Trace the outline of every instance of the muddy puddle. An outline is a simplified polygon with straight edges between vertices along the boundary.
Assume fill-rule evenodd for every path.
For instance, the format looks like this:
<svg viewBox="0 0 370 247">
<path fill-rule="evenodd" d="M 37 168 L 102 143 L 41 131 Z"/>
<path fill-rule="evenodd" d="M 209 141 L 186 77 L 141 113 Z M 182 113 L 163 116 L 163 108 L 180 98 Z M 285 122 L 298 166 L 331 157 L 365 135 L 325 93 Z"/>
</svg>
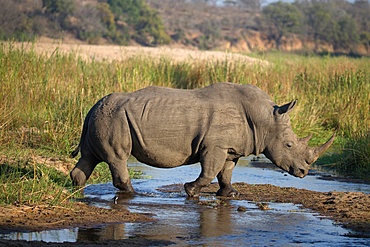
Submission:
<svg viewBox="0 0 370 247">
<path fill-rule="evenodd" d="M 202 195 L 199 200 L 188 200 L 184 191 L 176 192 L 162 192 L 156 189 L 164 186 L 192 181 L 197 178 L 200 171 L 199 165 L 195 165 L 165 170 L 150 167 L 137 162 L 131 162 L 130 168 L 144 172 L 151 179 L 138 179 L 131 181 L 138 195 L 128 198 L 120 195 L 111 183 L 91 185 L 85 189 L 85 197 L 92 204 L 99 207 L 128 209 L 132 212 L 151 214 L 156 220 L 152 222 L 115 224 L 90 228 L 77 228 L 27 233 L 16 232 L 0 236 L 0 238 L 34 241 L 57 242 L 71 242 L 116 240 L 136 238 L 184 246 L 310 246 L 369 246 L 370 239 L 347 236 L 348 230 L 343 228 L 326 218 L 320 217 L 316 213 L 293 204 L 281 203 L 268 203 L 268 210 L 261 210 L 260 206 L 253 202 L 238 200 L 222 201 L 212 196 Z M 340 182 L 335 180 L 322 179 L 331 175 L 313 171 L 304 179 L 295 178 L 265 164 L 265 160 L 252 161 L 245 159 L 239 162 L 233 173 L 233 182 L 245 182 L 253 184 L 270 184 L 285 187 L 294 187 L 323 192 L 330 191 L 357 191 L 370 194 L 370 184 Z"/>
</svg>

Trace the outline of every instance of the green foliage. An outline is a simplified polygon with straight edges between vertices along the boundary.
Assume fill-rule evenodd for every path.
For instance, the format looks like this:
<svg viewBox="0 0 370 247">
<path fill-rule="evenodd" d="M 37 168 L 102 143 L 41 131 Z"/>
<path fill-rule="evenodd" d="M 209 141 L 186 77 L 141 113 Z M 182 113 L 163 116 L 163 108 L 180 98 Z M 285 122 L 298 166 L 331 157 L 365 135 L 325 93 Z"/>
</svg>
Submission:
<svg viewBox="0 0 370 247">
<path fill-rule="evenodd" d="M 339 173 L 362 179 L 370 180 L 370 132 L 362 134 L 358 134 L 354 136 L 347 139 L 344 144 L 340 149 L 339 153 L 333 153 L 329 155 L 324 156 L 317 161 L 318 164 L 328 168 L 333 169 Z"/>
<path fill-rule="evenodd" d="M 314 2 L 311 4 L 307 4 L 309 6 L 303 5 L 299 7 L 304 11 L 306 18 L 307 31 L 307 35 L 312 37 L 315 42 L 315 51 L 319 50 L 319 41 L 329 42 L 332 38 L 332 32 L 328 31 L 331 30 L 333 25 L 334 25 L 334 21 L 330 13 L 330 7 L 319 2 Z"/>
<path fill-rule="evenodd" d="M 367 134 L 357 135 L 349 139 L 346 143 L 340 156 L 341 158 L 340 162 L 337 164 L 336 168 L 339 172 L 343 174 L 347 174 L 352 176 L 366 179 L 370 179 L 370 145 L 370 133 L 368 132 Z"/>
<path fill-rule="evenodd" d="M 76 38 L 93 43 L 99 43 L 99 39 L 103 38 L 109 41 L 120 44 L 127 44 L 132 39 L 143 45 L 151 45 L 168 44 L 171 40 L 164 27 L 162 21 L 156 12 L 148 6 L 144 0 L 133 1 L 125 0 L 110 0 L 106 2 L 96 1 L 48 0 L 37 1 L 33 4 L 23 2 L 0 0 L 1 7 L 0 10 L 0 39 L 6 39 L 13 38 L 27 40 L 37 35 L 47 35 L 56 38 L 63 32 L 68 32 L 74 34 Z"/>
<path fill-rule="evenodd" d="M 356 0 L 353 5 L 353 7 L 350 11 L 349 13 L 353 18 L 355 21 L 359 31 L 359 42 L 364 45 L 367 52 L 369 52 L 370 50 L 370 14 L 369 16 L 370 10 L 370 1 L 366 0 Z"/>
<path fill-rule="evenodd" d="M 67 15 L 72 13 L 73 7 L 73 2 L 70 0 L 42 0 L 42 7 L 45 8 L 48 13 L 55 14 Z"/>
<path fill-rule="evenodd" d="M 19 11 L 19 6 L 13 1 L 0 0 L 0 40 L 12 40 L 25 41 L 29 41 L 34 39 L 36 34 L 35 33 L 36 25 L 35 21 L 30 14 Z"/>
<path fill-rule="evenodd" d="M 132 37 L 135 40 L 140 44 L 145 45 L 151 45 L 166 44 L 170 42 L 170 38 L 166 32 L 163 25 L 162 21 L 159 17 L 156 12 L 147 5 L 145 1 L 141 0 L 108 0 L 108 4 L 109 4 L 112 11 L 116 15 L 116 20 L 120 20 L 125 22 L 135 30 L 135 31 Z"/>
<path fill-rule="evenodd" d="M 197 26 L 198 28 L 203 34 L 199 39 L 198 42 L 199 42 L 198 46 L 200 49 L 207 50 L 213 48 L 217 43 L 221 36 L 221 31 L 217 22 L 214 22 L 206 20 Z"/>
<path fill-rule="evenodd" d="M 111 10 L 109 5 L 106 3 L 99 3 L 97 7 L 99 11 L 100 18 L 102 22 L 108 29 L 112 36 L 113 35 L 114 35 L 116 31 L 116 26 L 114 18 L 114 15 Z"/>
<path fill-rule="evenodd" d="M 294 4 L 304 13 L 306 32 L 303 37 L 313 39 L 315 43 L 315 51 L 319 51 L 324 43 L 331 44 L 336 52 L 340 52 L 347 51 L 352 52 L 361 40 L 359 34 L 361 29 L 366 33 L 370 31 L 370 18 L 368 24 L 363 25 L 367 18 L 365 12 L 370 11 L 370 7 L 367 7 L 367 11 L 362 11 L 357 1 L 353 5 L 345 1 L 316 1 L 299 1 Z M 361 5 L 362 7 L 366 9 L 366 5 Z"/>
<path fill-rule="evenodd" d="M 336 29 L 334 35 L 333 44 L 334 50 L 339 50 L 341 49 L 353 51 L 355 47 L 353 46 L 359 42 L 359 31 L 353 18 L 352 18 L 347 14 L 345 14 L 339 18 L 336 25 Z"/>
<path fill-rule="evenodd" d="M 173 15 L 168 15 L 168 11 L 171 1 L 152 1 L 148 4 L 145 0 L 115 0 L 93 1 L 52 0 L 32 1 L 16 1 L 0 0 L 0 39 L 32 40 L 41 35 L 59 39 L 68 33 L 77 38 L 92 44 L 98 44 L 109 42 L 126 45 L 133 41 L 146 46 L 155 46 L 163 44 L 169 44 L 171 40 L 184 44 L 190 44 L 202 49 L 211 49 L 219 47 L 222 42 L 227 41 L 238 46 L 240 40 L 246 39 L 249 47 L 253 49 L 255 41 L 249 42 L 248 35 L 257 31 L 263 39 L 267 36 L 279 50 L 288 41 L 301 38 L 304 49 L 311 49 L 311 41 L 315 44 L 314 51 L 318 53 L 334 50 L 334 52 L 352 54 L 368 52 L 370 48 L 370 2 L 365 0 L 348 1 L 342 0 L 333 1 L 319 0 L 298 0 L 293 3 L 281 2 L 274 3 L 264 6 L 261 13 L 256 9 L 246 17 L 241 16 L 242 12 L 238 11 L 238 16 L 233 16 L 233 7 L 212 7 L 213 12 L 206 16 L 199 10 L 195 10 L 196 17 L 189 17 L 188 11 L 199 7 L 206 8 L 207 4 L 195 1 L 176 4 L 176 10 Z M 242 1 L 240 6 L 258 6 L 248 1 Z M 162 17 L 166 22 L 166 29 L 162 21 Z M 158 12 L 148 5 L 158 8 Z M 201 35 L 186 35 L 199 33 Z M 160 9 L 167 6 L 167 10 Z M 175 16 L 181 12 L 181 16 Z M 165 15 L 161 17 L 158 13 Z"/>
<path fill-rule="evenodd" d="M 288 3 L 280 2 L 273 3 L 265 7 L 262 12 L 265 17 L 265 21 L 267 22 L 268 28 L 268 34 L 271 39 L 275 40 L 277 48 L 278 50 L 281 44 L 282 38 L 290 33 L 294 33 L 298 31 L 301 27 L 301 23 L 302 17 L 301 13 L 296 6 Z"/>
</svg>

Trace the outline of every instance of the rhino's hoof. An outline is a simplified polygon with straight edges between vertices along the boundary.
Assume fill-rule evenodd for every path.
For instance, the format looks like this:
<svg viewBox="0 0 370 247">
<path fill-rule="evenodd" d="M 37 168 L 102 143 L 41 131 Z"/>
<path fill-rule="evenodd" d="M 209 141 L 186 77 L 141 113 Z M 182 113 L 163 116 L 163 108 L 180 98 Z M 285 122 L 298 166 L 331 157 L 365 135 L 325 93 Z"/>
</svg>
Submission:
<svg viewBox="0 0 370 247">
<path fill-rule="evenodd" d="M 229 189 L 223 188 L 225 189 L 219 189 L 216 194 L 216 196 L 228 197 L 232 197 L 234 198 L 239 197 L 240 193 L 234 189 Z"/>
<path fill-rule="evenodd" d="M 124 183 L 122 182 L 118 183 L 114 182 L 113 185 L 117 188 L 119 189 L 121 194 L 135 194 L 135 192 L 131 184 L 129 183 Z"/>
<path fill-rule="evenodd" d="M 186 192 L 189 197 L 199 197 L 200 189 L 192 183 L 185 183 L 184 188 Z"/>
<path fill-rule="evenodd" d="M 73 186 L 84 186 L 86 182 L 86 176 L 84 172 L 77 168 L 74 168 L 70 173 L 70 178 L 71 176 Z"/>
</svg>

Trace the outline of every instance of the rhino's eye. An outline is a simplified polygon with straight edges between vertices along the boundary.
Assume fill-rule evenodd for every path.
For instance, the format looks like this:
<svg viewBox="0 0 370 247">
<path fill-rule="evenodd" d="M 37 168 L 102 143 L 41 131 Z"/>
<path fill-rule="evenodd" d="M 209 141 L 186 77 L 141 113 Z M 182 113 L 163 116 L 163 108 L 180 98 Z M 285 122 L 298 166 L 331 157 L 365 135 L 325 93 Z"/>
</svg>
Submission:
<svg viewBox="0 0 370 247">
<path fill-rule="evenodd" d="M 288 142 L 285 144 L 287 148 L 291 148 L 293 146 L 293 142 Z"/>
</svg>

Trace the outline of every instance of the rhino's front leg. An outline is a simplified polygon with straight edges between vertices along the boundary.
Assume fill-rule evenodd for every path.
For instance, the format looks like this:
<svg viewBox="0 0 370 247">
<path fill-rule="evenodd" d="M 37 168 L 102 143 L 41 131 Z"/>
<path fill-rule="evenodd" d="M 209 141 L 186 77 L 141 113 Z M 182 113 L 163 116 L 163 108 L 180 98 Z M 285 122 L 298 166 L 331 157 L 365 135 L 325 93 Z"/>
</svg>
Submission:
<svg viewBox="0 0 370 247">
<path fill-rule="evenodd" d="M 113 181 L 113 185 L 117 188 L 126 193 L 134 194 L 135 192 L 132 186 L 129 176 L 129 174 L 127 166 L 127 160 L 125 159 L 115 159 L 114 161 L 108 162 L 108 163 L 111 173 Z"/>
<path fill-rule="evenodd" d="M 199 194 L 202 187 L 209 185 L 216 176 L 222 169 L 226 159 L 227 151 L 220 148 L 215 148 L 210 151 L 206 151 L 201 161 L 201 168 L 202 168 L 200 176 L 193 182 L 185 183 L 184 188 L 189 197 L 199 197 Z"/>
<path fill-rule="evenodd" d="M 217 196 L 235 197 L 239 195 L 238 191 L 237 191 L 232 187 L 231 182 L 232 172 L 238 160 L 239 159 L 236 159 L 232 161 L 226 161 L 222 169 L 217 176 L 218 181 L 220 188 L 217 192 Z"/>
</svg>

